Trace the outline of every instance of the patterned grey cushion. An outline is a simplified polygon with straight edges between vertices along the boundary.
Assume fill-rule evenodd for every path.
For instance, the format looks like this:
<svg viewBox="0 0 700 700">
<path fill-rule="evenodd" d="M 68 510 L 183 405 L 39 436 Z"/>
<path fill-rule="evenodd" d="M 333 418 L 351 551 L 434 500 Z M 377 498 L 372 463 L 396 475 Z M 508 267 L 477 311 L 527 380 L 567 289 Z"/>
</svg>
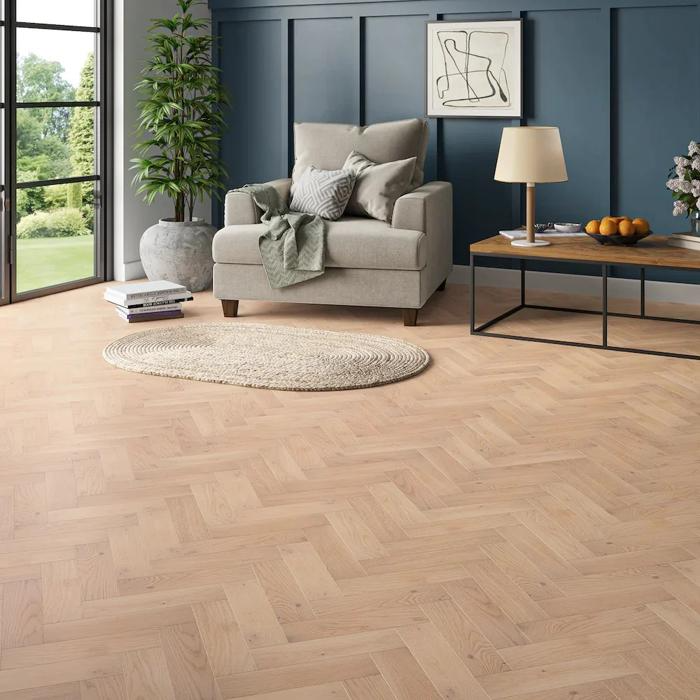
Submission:
<svg viewBox="0 0 700 700">
<path fill-rule="evenodd" d="M 310 165 L 295 185 L 290 209 L 294 211 L 317 215 L 329 220 L 336 220 L 341 217 L 352 193 L 356 177 L 355 173 L 350 170 L 320 170 Z"/>
</svg>

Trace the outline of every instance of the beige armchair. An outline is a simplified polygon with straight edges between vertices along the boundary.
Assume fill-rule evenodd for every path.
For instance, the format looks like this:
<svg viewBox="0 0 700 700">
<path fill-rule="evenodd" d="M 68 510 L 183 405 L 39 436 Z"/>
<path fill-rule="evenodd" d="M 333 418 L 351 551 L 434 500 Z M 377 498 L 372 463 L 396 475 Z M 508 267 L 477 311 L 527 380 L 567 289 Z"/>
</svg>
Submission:
<svg viewBox="0 0 700 700">
<path fill-rule="evenodd" d="M 401 308 L 405 325 L 416 325 L 418 311 L 437 289 L 443 289 L 452 268 L 452 188 L 448 182 L 431 182 L 415 188 L 396 201 L 391 223 L 361 217 L 347 217 L 327 222 L 326 272 L 323 276 L 279 290 L 271 288 L 262 265 L 258 243 L 265 226 L 260 223 L 260 213 L 249 194 L 230 192 L 225 199 L 225 227 L 216 234 L 213 245 L 214 271 L 214 295 L 221 300 L 225 317 L 237 316 L 239 300 L 259 300 Z M 338 153 L 324 161 L 322 156 L 316 159 L 322 168 L 333 168 L 334 158 L 342 163 L 352 148 L 368 151 L 367 157 L 378 162 L 386 162 L 404 157 L 405 150 L 385 154 L 372 152 L 371 143 L 354 143 L 333 144 Z M 271 182 L 288 200 L 292 179 L 282 179 Z M 318 125 L 326 127 L 360 130 L 342 125 Z M 299 138 L 297 134 L 297 164 L 300 159 Z"/>
</svg>

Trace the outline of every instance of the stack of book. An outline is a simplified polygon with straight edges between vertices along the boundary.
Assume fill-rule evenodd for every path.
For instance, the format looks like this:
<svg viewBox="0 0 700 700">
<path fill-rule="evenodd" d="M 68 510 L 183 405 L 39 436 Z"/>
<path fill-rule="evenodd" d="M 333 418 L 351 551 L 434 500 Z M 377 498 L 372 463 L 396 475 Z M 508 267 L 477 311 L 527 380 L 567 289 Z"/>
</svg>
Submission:
<svg viewBox="0 0 700 700">
<path fill-rule="evenodd" d="M 548 228 L 542 231 L 535 231 L 535 239 L 545 236 L 549 238 L 559 238 L 575 236 L 578 237 L 586 237 L 586 233 L 582 231 L 574 232 L 568 231 L 564 232 Z M 508 230 L 499 230 L 499 234 L 509 240 L 519 240 L 527 238 L 527 232 L 525 228 L 518 228 L 520 229 Z"/>
<path fill-rule="evenodd" d="M 192 294 L 182 285 L 162 280 L 150 282 L 113 286 L 106 289 L 103 297 L 116 306 L 116 311 L 119 316 L 130 323 L 178 318 L 183 318 L 182 302 L 192 300 Z"/>
<path fill-rule="evenodd" d="M 694 250 L 700 250 L 700 236 L 689 233 L 673 233 L 668 238 L 668 245 Z"/>
</svg>

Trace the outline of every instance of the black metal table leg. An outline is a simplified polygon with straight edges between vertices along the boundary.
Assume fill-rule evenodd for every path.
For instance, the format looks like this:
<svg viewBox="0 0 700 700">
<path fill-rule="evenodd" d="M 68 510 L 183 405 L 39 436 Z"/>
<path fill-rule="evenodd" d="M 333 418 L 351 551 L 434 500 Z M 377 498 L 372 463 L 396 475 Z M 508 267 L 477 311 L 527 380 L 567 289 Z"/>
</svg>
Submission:
<svg viewBox="0 0 700 700">
<path fill-rule="evenodd" d="M 526 266 L 526 262 L 524 258 L 520 258 L 520 305 L 525 307 L 525 300 Z"/>
<path fill-rule="evenodd" d="M 602 264 L 602 301 L 603 305 L 602 314 L 602 345 L 605 349 L 608 344 L 608 264 Z"/>
<path fill-rule="evenodd" d="M 472 253 L 470 256 L 471 279 L 470 296 L 470 333 L 473 334 L 475 330 L 476 293 L 475 272 L 475 257 Z"/>
<path fill-rule="evenodd" d="M 641 266 L 640 271 L 640 318 L 645 318 L 646 314 L 645 303 L 645 268 Z"/>
</svg>

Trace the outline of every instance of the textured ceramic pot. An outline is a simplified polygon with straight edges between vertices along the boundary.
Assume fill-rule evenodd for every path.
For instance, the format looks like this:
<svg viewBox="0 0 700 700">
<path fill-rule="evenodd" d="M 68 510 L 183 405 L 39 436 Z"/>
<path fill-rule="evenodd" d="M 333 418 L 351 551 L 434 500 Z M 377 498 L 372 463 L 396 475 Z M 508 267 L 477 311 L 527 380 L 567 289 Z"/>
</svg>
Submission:
<svg viewBox="0 0 700 700">
<path fill-rule="evenodd" d="M 140 241 L 140 255 L 144 269 L 149 280 L 167 280 L 184 285 L 192 292 L 203 291 L 211 286 L 213 274 L 212 243 L 216 229 L 201 219 L 185 222 L 176 222 L 171 219 L 161 219 L 159 223 L 146 230 Z"/>
</svg>

